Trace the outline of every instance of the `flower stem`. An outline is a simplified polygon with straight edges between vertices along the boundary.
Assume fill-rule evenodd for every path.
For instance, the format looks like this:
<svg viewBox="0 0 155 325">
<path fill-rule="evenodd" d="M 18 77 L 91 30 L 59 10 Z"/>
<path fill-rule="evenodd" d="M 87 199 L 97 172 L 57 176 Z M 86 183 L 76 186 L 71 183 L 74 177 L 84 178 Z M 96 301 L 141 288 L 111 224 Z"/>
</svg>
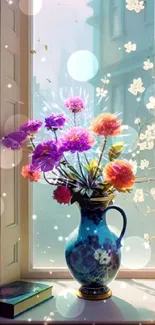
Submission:
<svg viewBox="0 0 155 325">
<path fill-rule="evenodd" d="M 86 154 L 84 152 L 84 156 L 87 163 L 89 166 L 89 161 Z"/>
<path fill-rule="evenodd" d="M 86 179 L 83 173 L 83 172 L 80 159 L 79 153 L 77 152 L 78 165 L 79 165 L 80 170 L 81 174 L 85 181 L 86 181 Z"/>
<path fill-rule="evenodd" d="M 45 171 L 44 173 L 43 171 L 43 176 L 45 180 L 48 184 L 52 185 L 54 184 L 50 183 L 46 177 Z"/>
<path fill-rule="evenodd" d="M 155 183 L 155 178 L 149 178 L 143 177 L 145 178 L 136 178 L 135 183 L 139 183 L 150 182 L 154 181 Z"/>
<path fill-rule="evenodd" d="M 33 137 L 30 137 L 30 142 L 33 148 L 34 149 L 35 149 L 35 145 L 33 141 Z"/>
<path fill-rule="evenodd" d="M 74 111 L 74 123 L 75 127 L 77 124 L 76 121 L 77 123 L 76 118 L 76 113 Z"/>
<path fill-rule="evenodd" d="M 100 155 L 97 167 L 94 175 L 94 179 L 96 179 L 97 172 L 100 166 L 100 165 L 103 155 L 107 142 L 107 137 L 105 137 L 102 149 Z"/>
<path fill-rule="evenodd" d="M 55 137 L 56 143 L 58 140 L 58 139 L 57 135 L 56 130 L 53 130 L 53 132 Z"/>
</svg>

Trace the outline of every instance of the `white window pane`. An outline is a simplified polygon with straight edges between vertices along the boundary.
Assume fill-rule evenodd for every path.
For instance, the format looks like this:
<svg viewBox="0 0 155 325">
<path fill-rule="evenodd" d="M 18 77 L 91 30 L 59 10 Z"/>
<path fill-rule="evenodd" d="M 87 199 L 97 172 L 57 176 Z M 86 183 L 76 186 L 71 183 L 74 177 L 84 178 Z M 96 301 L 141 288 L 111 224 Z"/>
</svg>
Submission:
<svg viewBox="0 0 155 325">
<path fill-rule="evenodd" d="M 121 2 L 125 13 L 125 19 L 124 23 L 125 37 L 121 34 L 120 7 L 115 5 L 111 14 L 114 36 L 121 35 L 119 40 L 109 39 L 111 25 L 107 19 L 109 11 L 107 0 L 103 0 L 100 9 L 100 2 L 83 0 L 76 1 L 64 0 L 59 3 L 55 0 L 44 0 L 44 5 L 38 14 L 34 15 L 34 43 L 31 49 L 37 52 L 32 55 L 33 61 L 33 68 L 32 72 L 33 86 L 32 98 L 33 104 L 33 117 L 42 119 L 54 112 L 66 112 L 63 103 L 66 98 L 79 95 L 87 101 L 87 109 L 84 114 L 79 116 L 79 122 L 88 127 L 93 115 L 107 107 L 107 111 L 120 113 L 124 123 L 129 125 L 125 139 L 120 137 L 119 141 L 125 140 L 129 146 L 125 148 L 126 152 L 134 148 L 126 158 L 136 160 L 139 167 L 145 159 L 149 161 L 149 167 L 144 169 L 138 168 L 138 175 L 154 176 L 154 169 L 148 169 L 155 166 L 155 159 L 153 150 L 141 151 L 140 155 L 135 147 L 138 131 L 138 125 L 134 123 L 138 109 L 138 117 L 144 122 L 147 117 L 154 119 L 153 111 L 149 111 L 146 107 L 150 96 L 154 94 L 152 70 L 147 71 L 143 70 L 143 61 L 149 56 L 153 60 L 153 27 L 144 25 L 144 15 L 131 12 L 125 8 L 125 1 Z M 39 183 L 33 185 L 32 214 L 32 243 L 33 259 L 32 263 L 34 267 L 65 267 L 64 248 L 68 235 L 79 225 L 80 214 L 76 205 L 70 207 L 59 205 L 53 198 L 53 188 L 49 186 L 43 180 Z M 122 267 L 140 268 L 155 267 L 155 241 L 153 239 L 149 248 L 144 247 L 144 234 L 155 235 L 155 202 L 153 196 L 147 194 L 155 187 L 154 183 L 137 184 L 135 188 L 144 190 L 145 201 L 136 204 L 133 200 L 136 192 L 126 195 L 118 195 L 115 203 L 126 211 L 128 219 L 128 226 L 125 238 L 125 245 L 122 262 Z M 130 93 L 128 89 L 134 78 L 138 78 L 142 78 L 146 92 L 142 97 L 139 108 L 139 98 Z M 119 235 L 122 225 L 121 218 L 109 213 L 108 222 Z M 138 45 L 136 54 L 132 57 L 132 53 L 126 53 L 123 46 L 131 40 Z M 109 89 L 109 95 L 112 99 L 106 100 L 107 97 L 96 97 L 96 87 Z M 38 141 L 49 139 L 50 133 L 43 132 L 38 135 Z M 110 73 L 110 82 L 109 86 L 99 81 Z M 154 9 L 152 5 L 147 14 L 151 15 Z M 114 93 L 110 95 L 110 87 L 114 88 Z"/>
</svg>

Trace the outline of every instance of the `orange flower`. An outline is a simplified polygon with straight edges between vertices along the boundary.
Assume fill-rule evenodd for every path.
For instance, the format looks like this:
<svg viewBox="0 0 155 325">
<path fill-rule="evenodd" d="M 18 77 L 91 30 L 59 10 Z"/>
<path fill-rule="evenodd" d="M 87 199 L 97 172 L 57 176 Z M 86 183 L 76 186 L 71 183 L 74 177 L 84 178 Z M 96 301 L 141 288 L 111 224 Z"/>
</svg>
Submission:
<svg viewBox="0 0 155 325">
<path fill-rule="evenodd" d="M 112 184 L 115 188 L 119 190 L 123 190 L 132 189 L 133 186 L 135 182 L 135 177 L 133 173 L 133 169 L 131 165 L 131 164 L 124 160 L 119 160 L 108 163 L 103 170 L 103 176 L 105 181 Z"/>
<path fill-rule="evenodd" d="M 22 169 L 21 173 L 23 177 L 29 179 L 30 181 L 34 181 L 37 182 L 41 177 L 40 170 L 35 170 L 33 166 L 31 165 L 26 165 L 22 167 Z"/>
<path fill-rule="evenodd" d="M 109 136 L 116 136 L 120 134 L 121 134 L 122 130 L 121 127 L 122 121 L 116 118 L 118 117 L 114 114 L 108 113 L 102 113 L 93 120 L 91 124 L 91 130 L 95 133 L 100 136 L 108 137 Z"/>
</svg>

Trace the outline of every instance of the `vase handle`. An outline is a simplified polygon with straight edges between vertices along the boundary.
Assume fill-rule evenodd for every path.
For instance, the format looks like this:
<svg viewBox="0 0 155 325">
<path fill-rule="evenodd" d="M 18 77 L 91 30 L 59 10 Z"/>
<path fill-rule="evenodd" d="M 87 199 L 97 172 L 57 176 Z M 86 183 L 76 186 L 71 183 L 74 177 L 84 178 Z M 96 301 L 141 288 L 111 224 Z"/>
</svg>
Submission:
<svg viewBox="0 0 155 325">
<path fill-rule="evenodd" d="M 125 213 L 122 208 L 121 208 L 117 206 L 111 206 L 107 207 L 104 211 L 105 213 L 109 210 L 114 209 L 118 211 L 119 211 L 123 218 L 123 226 L 120 236 L 116 241 L 117 246 L 119 249 L 122 245 L 121 246 L 121 241 L 125 233 L 127 225 L 127 218 Z"/>
</svg>

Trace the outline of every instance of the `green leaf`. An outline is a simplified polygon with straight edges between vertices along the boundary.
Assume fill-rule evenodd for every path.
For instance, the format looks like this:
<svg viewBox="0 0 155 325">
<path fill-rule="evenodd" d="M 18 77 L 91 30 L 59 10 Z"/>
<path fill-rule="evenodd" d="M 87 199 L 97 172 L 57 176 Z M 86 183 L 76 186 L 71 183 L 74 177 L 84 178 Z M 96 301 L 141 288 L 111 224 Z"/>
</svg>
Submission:
<svg viewBox="0 0 155 325">
<path fill-rule="evenodd" d="M 119 143 L 114 143 L 116 144 L 112 145 L 108 153 L 109 160 L 111 161 L 118 158 L 120 155 L 124 147 L 124 142 L 117 142 Z"/>
</svg>

